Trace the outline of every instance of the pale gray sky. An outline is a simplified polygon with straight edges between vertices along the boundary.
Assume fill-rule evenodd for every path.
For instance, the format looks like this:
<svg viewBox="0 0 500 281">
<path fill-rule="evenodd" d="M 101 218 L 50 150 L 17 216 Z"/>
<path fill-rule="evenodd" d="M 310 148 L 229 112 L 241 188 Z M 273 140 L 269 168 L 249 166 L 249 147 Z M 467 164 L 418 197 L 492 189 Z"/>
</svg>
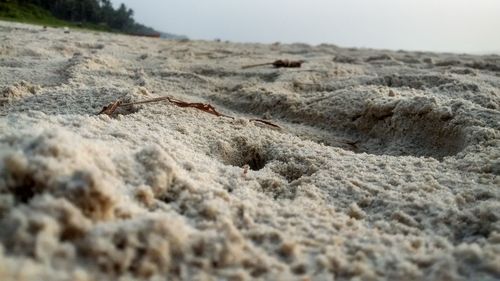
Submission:
<svg viewBox="0 0 500 281">
<path fill-rule="evenodd" d="M 364 47 L 393 49 L 442 51 L 475 53 L 494 52 L 500 53 L 500 0 L 112 0 L 117 5 L 122 2 L 135 11 L 135 17 L 137 21 L 163 31 L 185 35 L 194 39 L 219 39 L 243 42 L 303 42 L 312 44 L 331 43 L 348 47 Z"/>
</svg>

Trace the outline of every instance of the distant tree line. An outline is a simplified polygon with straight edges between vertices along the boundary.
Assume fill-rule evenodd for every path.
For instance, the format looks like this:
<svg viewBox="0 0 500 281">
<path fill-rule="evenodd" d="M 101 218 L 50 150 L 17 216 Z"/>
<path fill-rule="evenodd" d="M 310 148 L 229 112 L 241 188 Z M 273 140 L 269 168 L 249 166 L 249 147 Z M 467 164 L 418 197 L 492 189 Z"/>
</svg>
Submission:
<svg viewBox="0 0 500 281">
<path fill-rule="evenodd" d="M 134 10 L 127 8 L 123 3 L 115 10 L 110 0 L 12 0 L 22 5 L 31 4 L 41 7 L 49 11 L 56 17 L 63 20 L 74 22 L 91 23 L 106 26 L 113 30 L 129 33 L 148 34 L 153 34 L 158 33 L 153 29 L 137 23 L 133 20 Z"/>
</svg>

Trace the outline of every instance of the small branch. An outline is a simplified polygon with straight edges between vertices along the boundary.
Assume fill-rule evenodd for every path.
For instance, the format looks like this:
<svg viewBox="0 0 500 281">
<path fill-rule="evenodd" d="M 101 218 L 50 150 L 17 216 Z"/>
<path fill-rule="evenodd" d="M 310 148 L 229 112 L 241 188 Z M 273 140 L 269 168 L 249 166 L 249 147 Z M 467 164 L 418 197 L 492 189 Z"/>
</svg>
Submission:
<svg viewBox="0 0 500 281">
<path fill-rule="evenodd" d="M 220 117 L 220 116 L 229 118 L 234 119 L 234 117 L 233 117 L 219 113 L 213 106 L 209 104 L 197 103 L 191 103 L 178 100 L 169 97 L 168 101 L 180 107 L 192 107 L 214 115 Z"/>
<path fill-rule="evenodd" d="M 300 68 L 301 66 L 305 61 L 303 60 L 296 61 L 284 60 L 277 60 L 273 62 L 264 63 L 260 64 L 247 65 L 242 67 L 242 69 L 244 69 L 262 66 L 268 65 L 272 65 L 276 68 Z"/>
<path fill-rule="evenodd" d="M 241 68 L 244 69 L 256 67 L 269 65 L 273 65 L 273 62 L 269 62 L 271 63 L 264 63 L 258 64 L 246 65 Z"/>
<path fill-rule="evenodd" d="M 126 107 L 136 105 L 154 103 L 158 102 L 167 101 L 179 107 L 183 107 L 184 108 L 189 107 L 194 108 L 219 117 L 224 117 L 232 119 L 236 119 L 234 117 L 227 115 L 221 113 L 216 110 L 212 105 L 203 103 L 192 103 L 179 100 L 174 98 L 168 97 L 161 97 L 135 102 L 123 103 L 121 100 L 117 100 L 104 107 L 97 115 L 104 114 L 109 116 L 113 115 L 119 107 Z M 281 127 L 268 121 L 259 119 L 251 119 L 248 121 L 262 123 L 275 128 L 281 128 Z"/>
<path fill-rule="evenodd" d="M 268 121 L 259 119 L 251 119 L 248 121 L 258 122 L 268 125 L 272 127 L 278 128 L 281 129 L 281 127 Z"/>
</svg>

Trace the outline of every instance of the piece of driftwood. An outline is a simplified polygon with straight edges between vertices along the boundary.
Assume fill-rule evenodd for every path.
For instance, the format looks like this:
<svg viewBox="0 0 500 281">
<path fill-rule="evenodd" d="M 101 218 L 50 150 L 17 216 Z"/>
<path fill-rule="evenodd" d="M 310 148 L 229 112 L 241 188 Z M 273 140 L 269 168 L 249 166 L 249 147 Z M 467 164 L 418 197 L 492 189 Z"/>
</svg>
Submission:
<svg viewBox="0 0 500 281">
<path fill-rule="evenodd" d="M 283 60 L 277 60 L 273 62 L 272 62 L 257 64 L 243 66 L 242 69 L 244 69 L 256 67 L 269 65 L 273 65 L 276 68 L 300 68 L 301 66 L 305 61 L 301 60 L 297 61 Z"/>
<path fill-rule="evenodd" d="M 161 97 L 135 102 L 125 103 L 119 100 L 117 100 L 103 107 L 103 109 L 97 115 L 104 114 L 109 116 L 113 115 L 119 107 L 127 107 L 135 105 L 154 103 L 165 101 L 167 101 L 177 106 L 182 107 L 189 107 L 194 108 L 219 117 L 224 117 L 232 119 L 236 119 L 234 117 L 227 115 L 221 113 L 216 110 L 212 105 L 203 103 L 192 103 L 179 100 L 174 98 L 168 97 Z M 260 119 L 250 119 L 249 122 L 257 122 L 262 123 L 275 128 L 281 129 L 281 127 L 269 121 L 264 120 Z"/>
</svg>

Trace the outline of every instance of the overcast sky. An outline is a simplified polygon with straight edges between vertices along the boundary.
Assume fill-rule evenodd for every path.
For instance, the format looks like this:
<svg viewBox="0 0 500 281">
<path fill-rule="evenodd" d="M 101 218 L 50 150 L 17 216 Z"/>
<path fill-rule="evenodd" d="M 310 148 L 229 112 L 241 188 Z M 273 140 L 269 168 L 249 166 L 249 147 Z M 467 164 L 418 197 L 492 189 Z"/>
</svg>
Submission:
<svg viewBox="0 0 500 281">
<path fill-rule="evenodd" d="M 135 11 L 136 21 L 167 32 L 185 35 L 193 39 L 219 39 L 243 42 L 303 42 L 312 44 L 331 43 L 348 47 L 365 47 L 394 49 L 444 51 L 478 53 L 495 52 L 500 53 L 500 0 L 113 0 L 114 4 L 124 3 Z"/>
</svg>

